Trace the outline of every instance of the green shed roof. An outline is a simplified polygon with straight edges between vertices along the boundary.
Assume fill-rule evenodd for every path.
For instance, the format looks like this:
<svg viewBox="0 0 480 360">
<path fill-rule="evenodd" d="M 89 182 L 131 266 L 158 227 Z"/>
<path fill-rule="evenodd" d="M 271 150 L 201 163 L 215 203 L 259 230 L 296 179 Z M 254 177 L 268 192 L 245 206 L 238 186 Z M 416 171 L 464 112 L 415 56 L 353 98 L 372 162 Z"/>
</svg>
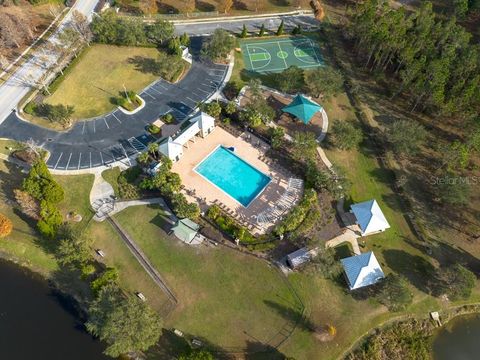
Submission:
<svg viewBox="0 0 480 360">
<path fill-rule="evenodd" d="M 316 112 L 321 110 L 322 108 L 321 106 L 314 102 L 299 94 L 295 97 L 291 103 L 283 108 L 282 111 L 289 113 L 293 115 L 301 120 L 307 125 Z"/>
<path fill-rule="evenodd" d="M 197 233 L 200 228 L 200 226 L 194 222 L 186 218 L 178 221 L 177 223 L 172 229 L 173 232 L 176 237 L 185 242 L 189 243 L 193 240 Z"/>
</svg>

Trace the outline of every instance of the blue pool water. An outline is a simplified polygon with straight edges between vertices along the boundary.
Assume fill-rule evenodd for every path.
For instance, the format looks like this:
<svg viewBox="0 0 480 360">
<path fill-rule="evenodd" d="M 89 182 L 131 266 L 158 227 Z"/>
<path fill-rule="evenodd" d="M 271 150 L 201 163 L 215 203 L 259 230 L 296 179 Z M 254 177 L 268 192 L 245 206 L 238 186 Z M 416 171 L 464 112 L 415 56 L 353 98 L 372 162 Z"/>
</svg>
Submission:
<svg viewBox="0 0 480 360">
<path fill-rule="evenodd" d="M 264 189 L 271 179 L 229 150 L 222 146 L 220 146 L 198 165 L 194 170 L 207 179 L 241 204 L 246 207 L 251 203 L 254 198 Z"/>
</svg>

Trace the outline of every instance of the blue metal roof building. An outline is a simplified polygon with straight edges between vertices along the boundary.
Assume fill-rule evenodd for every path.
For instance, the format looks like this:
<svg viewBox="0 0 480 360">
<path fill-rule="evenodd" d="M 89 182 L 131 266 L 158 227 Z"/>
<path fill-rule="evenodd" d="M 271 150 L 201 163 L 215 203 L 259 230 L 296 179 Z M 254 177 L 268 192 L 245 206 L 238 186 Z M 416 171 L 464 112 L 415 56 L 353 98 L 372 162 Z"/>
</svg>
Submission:
<svg viewBox="0 0 480 360">
<path fill-rule="evenodd" d="M 351 290 L 357 289 L 366 286 L 372 285 L 376 283 L 385 276 L 373 252 L 368 252 L 362 254 L 346 258 L 340 260 L 343 266 L 345 275 L 350 289 Z"/>
</svg>

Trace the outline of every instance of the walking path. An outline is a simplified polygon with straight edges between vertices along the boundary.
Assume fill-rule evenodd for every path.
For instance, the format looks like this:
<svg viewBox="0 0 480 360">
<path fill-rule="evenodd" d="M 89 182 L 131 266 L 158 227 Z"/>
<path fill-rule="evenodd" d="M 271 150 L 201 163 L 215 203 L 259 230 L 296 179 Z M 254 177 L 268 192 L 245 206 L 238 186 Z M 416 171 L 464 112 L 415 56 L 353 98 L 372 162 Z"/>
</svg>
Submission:
<svg viewBox="0 0 480 360">
<path fill-rule="evenodd" d="M 163 278 L 160 274 L 150 262 L 147 257 L 129 235 L 114 218 L 108 216 L 108 220 L 114 228 L 120 234 L 121 238 L 130 251 L 152 279 L 162 290 L 167 296 L 174 305 L 178 304 L 178 300 L 173 292 L 168 286 Z"/>
</svg>

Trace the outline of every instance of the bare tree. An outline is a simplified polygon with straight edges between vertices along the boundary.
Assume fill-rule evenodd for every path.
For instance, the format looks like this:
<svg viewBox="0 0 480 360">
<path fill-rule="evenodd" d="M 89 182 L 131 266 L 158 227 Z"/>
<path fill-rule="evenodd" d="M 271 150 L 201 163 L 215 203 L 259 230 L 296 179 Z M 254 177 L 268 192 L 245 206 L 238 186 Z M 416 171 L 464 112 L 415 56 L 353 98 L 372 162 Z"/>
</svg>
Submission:
<svg viewBox="0 0 480 360">
<path fill-rule="evenodd" d="M 83 14 L 76 10 L 74 10 L 72 15 L 72 19 L 71 24 L 73 29 L 80 35 L 81 41 L 87 44 L 87 46 L 90 46 L 90 42 L 92 41 L 93 35 L 90 28 L 88 20 Z"/>
<path fill-rule="evenodd" d="M 40 214 L 40 208 L 38 203 L 36 199 L 34 199 L 31 195 L 24 191 L 15 188 L 14 193 L 15 199 L 21 210 L 24 214 L 36 220 L 40 219 L 39 212 Z"/>
<path fill-rule="evenodd" d="M 62 10 L 59 5 L 50 4 L 49 9 L 49 13 L 55 18 L 61 14 Z"/>
<path fill-rule="evenodd" d="M 16 24 L 8 14 L 4 13 L 0 13 L 0 36 L 3 40 L 5 46 L 10 47 L 14 46 L 18 48 L 21 46 L 22 40 L 22 32 L 18 30 Z"/>
<path fill-rule="evenodd" d="M 0 54 L 0 69 L 5 70 L 7 70 L 5 69 L 9 66 L 9 62 L 8 60 L 5 56 Z M 0 46 L 1 48 L 1 43 Z"/>
</svg>

